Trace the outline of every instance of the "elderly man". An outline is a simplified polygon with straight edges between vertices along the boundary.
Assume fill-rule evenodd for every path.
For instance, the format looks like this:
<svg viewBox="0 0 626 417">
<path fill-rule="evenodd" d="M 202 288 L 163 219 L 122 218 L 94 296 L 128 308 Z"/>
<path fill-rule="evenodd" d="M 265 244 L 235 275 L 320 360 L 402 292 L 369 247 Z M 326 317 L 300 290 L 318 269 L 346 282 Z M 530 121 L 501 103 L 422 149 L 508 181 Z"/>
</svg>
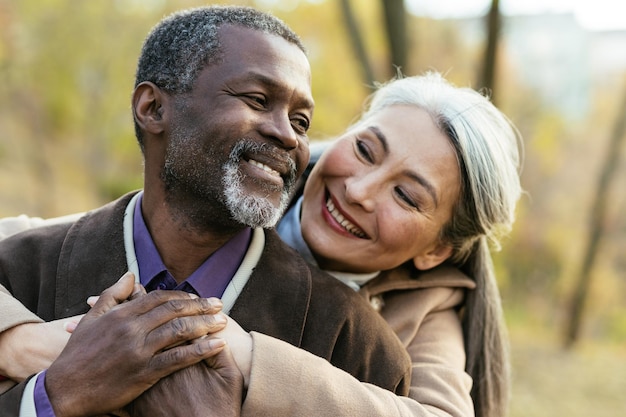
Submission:
<svg viewBox="0 0 626 417">
<path fill-rule="evenodd" d="M 131 193 L 74 221 L 31 230 L 0 241 L 0 283 L 31 311 L 47 321 L 85 313 L 87 296 L 101 293 L 129 269 L 150 293 L 136 298 L 128 275 L 107 290 L 78 326 L 65 349 L 46 371 L 17 385 L 0 397 L 1 415 L 78 416 L 110 413 L 128 404 L 168 374 L 175 384 L 179 369 L 207 369 L 201 360 L 213 357 L 215 369 L 228 369 L 229 361 L 217 354 L 223 345 L 209 337 L 191 344 L 181 343 L 221 329 L 225 320 L 214 297 L 222 298 L 223 310 L 253 335 L 255 355 L 267 348 L 254 332 L 270 335 L 313 352 L 360 379 L 400 393 L 406 392 L 410 365 L 405 350 L 379 316 L 347 286 L 312 268 L 268 229 L 277 222 L 309 157 L 307 135 L 313 111 L 309 65 L 298 37 L 278 19 L 246 7 L 209 7 L 180 12 L 161 21 L 146 39 L 138 64 L 132 104 L 136 133 L 145 161 L 144 191 Z M 187 413 L 194 413 L 195 400 L 203 394 L 197 391 Z M 209 394 L 197 402 L 211 406 Z M 229 385 L 229 373 L 220 375 Z"/>
</svg>

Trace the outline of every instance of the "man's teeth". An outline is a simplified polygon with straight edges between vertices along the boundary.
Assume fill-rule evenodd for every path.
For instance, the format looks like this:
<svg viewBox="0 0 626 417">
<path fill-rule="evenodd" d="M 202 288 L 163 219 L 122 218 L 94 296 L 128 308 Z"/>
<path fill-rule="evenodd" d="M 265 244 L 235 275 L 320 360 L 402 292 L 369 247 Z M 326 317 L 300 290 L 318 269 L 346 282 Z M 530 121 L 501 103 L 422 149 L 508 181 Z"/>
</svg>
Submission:
<svg viewBox="0 0 626 417">
<path fill-rule="evenodd" d="M 364 232 L 349 221 L 336 209 L 330 198 L 328 198 L 326 204 L 327 209 L 333 217 L 345 230 L 354 235 L 360 238 L 364 238 L 367 236 Z"/>
<path fill-rule="evenodd" d="M 277 171 L 264 164 L 252 159 L 250 159 L 249 162 L 252 165 L 262 169 L 266 172 L 272 175 L 276 176 L 280 176 L 280 173 Z"/>
</svg>

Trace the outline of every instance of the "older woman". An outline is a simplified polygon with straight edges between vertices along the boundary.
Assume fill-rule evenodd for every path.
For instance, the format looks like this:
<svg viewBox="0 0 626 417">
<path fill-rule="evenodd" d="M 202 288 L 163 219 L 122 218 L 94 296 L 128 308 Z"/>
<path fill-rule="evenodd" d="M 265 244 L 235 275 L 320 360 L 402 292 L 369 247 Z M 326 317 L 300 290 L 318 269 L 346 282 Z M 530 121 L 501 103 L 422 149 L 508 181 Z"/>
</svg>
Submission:
<svg viewBox="0 0 626 417">
<path fill-rule="evenodd" d="M 501 308 L 488 243 L 497 245 L 499 237 L 509 231 L 514 219 L 515 202 L 520 198 L 518 136 L 513 126 L 486 98 L 472 90 L 453 87 L 437 74 L 397 79 L 377 89 L 360 119 L 325 150 L 308 175 L 304 189 L 277 228 L 282 237 L 308 260 L 359 291 L 381 313 L 405 345 L 414 363 L 409 397 L 400 397 L 374 386 L 361 383 L 326 362 L 288 344 L 257 333 L 248 334 L 232 321 L 223 332 L 248 385 L 242 415 L 296 415 L 501 416 L 506 414 L 508 394 L 508 362 Z M 254 350 L 239 348 L 253 341 Z"/>
</svg>

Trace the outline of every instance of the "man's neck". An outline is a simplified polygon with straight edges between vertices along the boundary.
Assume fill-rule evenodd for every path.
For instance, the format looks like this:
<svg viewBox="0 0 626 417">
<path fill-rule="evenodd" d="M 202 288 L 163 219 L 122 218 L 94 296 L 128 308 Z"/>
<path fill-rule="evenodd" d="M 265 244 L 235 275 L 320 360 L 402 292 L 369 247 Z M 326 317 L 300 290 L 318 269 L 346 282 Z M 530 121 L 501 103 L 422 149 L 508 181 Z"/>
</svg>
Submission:
<svg viewBox="0 0 626 417">
<path fill-rule="evenodd" d="M 190 275 L 210 256 L 238 233 L 244 229 L 244 225 L 234 225 L 227 227 L 220 225 L 215 225 L 201 229 L 193 226 L 189 220 L 180 213 L 172 214 L 172 209 L 165 204 L 155 204 L 147 201 L 144 193 L 144 201 L 142 201 L 142 214 L 153 241 L 166 267 L 178 283 L 182 282 Z"/>
</svg>

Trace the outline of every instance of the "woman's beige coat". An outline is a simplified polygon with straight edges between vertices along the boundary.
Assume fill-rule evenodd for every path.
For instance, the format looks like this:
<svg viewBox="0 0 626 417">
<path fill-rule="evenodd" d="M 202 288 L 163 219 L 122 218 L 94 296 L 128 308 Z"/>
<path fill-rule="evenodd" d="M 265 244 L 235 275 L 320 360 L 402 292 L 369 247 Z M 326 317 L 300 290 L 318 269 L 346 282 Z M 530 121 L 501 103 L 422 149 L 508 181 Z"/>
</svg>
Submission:
<svg viewBox="0 0 626 417">
<path fill-rule="evenodd" d="M 260 334 L 253 334 L 255 342 L 251 383 L 256 388 L 248 391 L 242 415 L 259 416 L 450 416 L 466 417 L 475 415 L 470 394 L 472 380 L 465 371 L 465 352 L 458 310 L 463 300 L 465 291 L 474 287 L 474 282 L 453 267 L 442 266 L 413 278 L 409 269 L 399 268 L 393 271 L 383 273 L 366 285 L 361 292 L 384 317 L 407 348 L 413 363 L 411 387 L 409 397 L 401 397 L 372 385 L 359 382 L 345 372 L 333 367 L 325 361 L 292 346 Z"/>
</svg>

